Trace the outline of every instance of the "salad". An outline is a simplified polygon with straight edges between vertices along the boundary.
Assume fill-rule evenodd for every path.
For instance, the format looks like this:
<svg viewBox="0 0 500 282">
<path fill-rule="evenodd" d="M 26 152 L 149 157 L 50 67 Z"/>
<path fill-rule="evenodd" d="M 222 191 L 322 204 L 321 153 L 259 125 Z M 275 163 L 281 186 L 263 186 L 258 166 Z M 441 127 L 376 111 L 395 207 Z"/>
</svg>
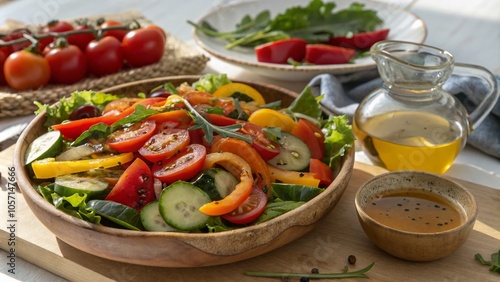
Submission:
<svg viewBox="0 0 500 282">
<path fill-rule="evenodd" d="M 225 74 L 206 74 L 194 83 L 170 84 L 159 85 L 148 93 L 138 93 L 134 98 L 92 91 L 77 91 L 53 106 L 38 104 L 37 114 L 46 115 L 47 132 L 35 139 L 27 148 L 25 163 L 38 193 L 60 210 L 86 221 L 113 227 L 137 230 L 175 232 L 219 232 L 261 223 L 281 215 L 302 205 L 328 188 L 341 164 L 341 157 L 352 145 L 354 138 L 346 116 L 324 116 L 319 103 L 322 97 L 315 97 L 308 87 L 287 107 L 283 107 L 280 101 L 268 101 L 254 88 L 247 84 L 230 81 Z"/>
</svg>

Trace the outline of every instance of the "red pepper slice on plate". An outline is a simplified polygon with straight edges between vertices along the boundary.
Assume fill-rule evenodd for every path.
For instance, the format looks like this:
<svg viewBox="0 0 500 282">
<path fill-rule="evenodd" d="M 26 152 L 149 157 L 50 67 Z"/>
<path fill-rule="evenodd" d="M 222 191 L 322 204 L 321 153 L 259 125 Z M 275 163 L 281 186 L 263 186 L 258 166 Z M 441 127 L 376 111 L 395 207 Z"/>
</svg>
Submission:
<svg viewBox="0 0 500 282">
<path fill-rule="evenodd" d="M 344 64 L 349 63 L 354 56 L 356 52 L 354 49 L 346 48 L 324 44 L 306 44 L 306 50 L 305 61 L 310 63 L 319 65 L 332 64 Z"/>
<path fill-rule="evenodd" d="M 385 40 L 389 33 L 389 29 L 382 29 L 377 31 L 362 33 L 355 34 L 350 37 L 343 36 L 337 37 L 330 37 L 328 44 L 342 47 L 346 48 L 350 48 L 360 50 L 368 50 L 374 44 L 379 41 Z"/>
<path fill-rule="evenodd" d="M 267 43 L 257 46 L 254 48 L 258 61 L 261 62 L 281 64 L 287 64 L 289 57 L 298 62 L 301 62 L 305 56 L 305 50 L 307 42 L 303 39 L 299 38 L 291 38 L 287 39 L 279 40 Z"/>
</svg>

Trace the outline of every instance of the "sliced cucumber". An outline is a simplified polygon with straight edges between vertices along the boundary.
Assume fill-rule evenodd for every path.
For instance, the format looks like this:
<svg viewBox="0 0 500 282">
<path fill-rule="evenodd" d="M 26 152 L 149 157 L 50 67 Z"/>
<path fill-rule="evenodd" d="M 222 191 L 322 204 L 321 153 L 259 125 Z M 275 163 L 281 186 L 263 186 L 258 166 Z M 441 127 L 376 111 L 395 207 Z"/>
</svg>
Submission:
<svg viewBox="0 0 500 282">
<path fill-rule="evenodd" d="M 28 165 L 34 161 L 46 158 L 53 157 L 59 154 L 62 150 L 63 139 L 61 133 L 58 131 L 50 131 L 45 133 L 38 137 L 28 146 L 25 157 L 25 164 Z"/>
<path fill-rule="evenodd" d="M 211 200 L 207 193 L 191 183 L 183 181 L 178 181 L 164 188 L 160 196 L 159 203 L 159 211 L 166 223 L 177 229 L 186 231 L 199 229 L 205 226 L 210 216 L 204 214 L 199 211 L 200 207 L 205 204 L 211 202 Z"/>
<path fill-rule="evenodd" d="M 311 153 L 306 143 L 297 137 L 287 132 L 282 132 L 282 137 L 278 140 L 281 147 L 280 153 L 272 159 L 267 161 L 270 165 L 280 169 L 285 170 L 301 171 L 307 168 L 309 164 L 311 156 Z"/>
<path fill-rule="evenodd" d="M 87 177 L 71 174 L 69 175 L 64 175 L 56 177 L 55 180 L 54 191 L 62 196 L 70 196 L 76 193 L 83 194 L 87 194 L 87 198 L 91 199 L 103 198 L 109 193 L 108 184 L 109 183 L 99 178 L 91 177 Z"/>
<path fill-rule="evenodd" d="M 159 201 L 155 200 L 155 201 L 149 203 L 143 207 L 140 213 L 141 222 L 145 229 L 149 231 L 161 231 L 166 232 L 179 231 L 171 226 L 167 224 L 160 214 L 159 209 Z"/>
<path fill-rule="evenodd" d="M 140 214 L 137 210 L 122 204 L 116 202 L 104 200 L 92 200 L 87 203 L 87 207 L 92 209 L 99 215 L 119 225 L 128 229 L 135 230 L 145 230 L 141 223 Z"/>
<path fill-rule="evenodd" d="M 208 194 L 211 200 L 219 200 L 224 198 L 232 192 L 239 181 L 234 175 L 227 171 L 223 169 L 219 168 L 210 168 L 202 171 L 196 179 L 192 183 L 204 191 Z"/>
</svg>

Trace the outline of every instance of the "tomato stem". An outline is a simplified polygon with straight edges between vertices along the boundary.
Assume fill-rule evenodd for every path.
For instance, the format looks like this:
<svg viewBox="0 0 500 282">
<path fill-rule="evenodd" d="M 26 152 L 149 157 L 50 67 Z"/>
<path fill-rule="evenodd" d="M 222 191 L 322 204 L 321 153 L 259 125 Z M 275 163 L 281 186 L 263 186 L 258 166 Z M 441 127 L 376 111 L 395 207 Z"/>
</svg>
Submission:
<svg viewBox="0 0 500 282">
<path fill-rule="evenodd" d="M 132 30 L 137 28 L 136 24 L 131 26 L 132 25 L 126 24 L 128 25 L 111 26 L 109 27 L 93 29 L 91 28 L 83 30 L 74 30 L 63 32 L 50 32 L 42 34 L 36 35 L 27 36 L 26 34 L 22 35 L 26 38 L 21 38 L 14 40 L 6 42 L 1 42 L 0 47 L 4 47 L 13 45 L 26 42 L 27 41 L 31 41 L 32 43 L 36 43 L 33 41 L 38 41 L 41 39 L 50 38 L 63 37 L 67 37 L 72 35 L 92 33 L 104 32 L 110 30 Z M 28 36 L 32 38 L 33 39 L 29 39 Z"/>
</svg>

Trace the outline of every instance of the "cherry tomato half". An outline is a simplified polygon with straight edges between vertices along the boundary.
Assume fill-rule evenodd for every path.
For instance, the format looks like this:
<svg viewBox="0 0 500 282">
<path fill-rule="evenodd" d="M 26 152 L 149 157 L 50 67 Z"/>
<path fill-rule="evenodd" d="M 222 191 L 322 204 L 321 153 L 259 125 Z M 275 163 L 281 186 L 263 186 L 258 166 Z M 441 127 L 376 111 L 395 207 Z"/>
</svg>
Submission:
<svg viewBox="0 0 500 282">
<path fill-rule="evenodd" d="M 344 64 L 349 63 L 354 56 L 356 52 L 354 49 L 346 48 L 324 44 L 307 44 L 306 49 L 305 61 L 309 63 L 320 65 L 331 64 Z"/>
<path fill-rule="evenodd" d="M 87 72 L 87 62 L 84 54 L 77 46 L 71 45 L 67 45 L 69 46 L 52 49 L 45 54 L 45 57 L 50 67 L 51 82 L 58 84 L 73 84 L 83 79 Z"/>
<path fill-rule="evenodd" d="M 248 135 L 252 137 L 252 147 L 254 148 L 264 161 L 269 160 L 277 156 L 280 152 L 280 147 L 277 143 L 272 141 L 265 135 L 260 126 L 247 122 L 243 126 L 239 131 L 244 134 Z"/>
<path fill-rule="evenodd" d="M 160 161 L 173 156 L 176 154 L 190 143 L 190 138 L 188 130 L 184 129 L 177 129 L 166 129 L 150 137 L 138 151 L 143 157 L 152 162 Z"/>
<path fill-rule="evenodd" d="M 87 62 L 89 70 L 95 76 L 99 77 L 115 73 L 121 70 L 123 66 L 123 55 L 120 41 L 114 37 L 108 36 L 98 40 L 92 40 L 88 45 L 86 49 L 85 54 L 87 58 Z"/>
<path fill-rule="evenodd" d="M 256 220 L 264 211 L 266 207 L 267 201 L 267 196 L 262 189 L 254 186 L 253 185 L 251 193 L 247 199 L 235 210 L 227 214 L 221 215 L 221 217 L 230 222 L 236 224 L 247 224 L 252 222 Z"/>
<path fill-rule="evenodd" d="M 206 149 L 203 145 L 197 144 L 190 144 L 173 157 L 156 162 L 153 166 L 153 176 L 165 183 L 172 183 L 178 180 L 182 180 L 186 181 L 194 177 L 203 167 L 206 157 Z"/>
<path fill-rule="evenodd" d="M 4 63 L 4 72 L 5 78 L 9 86 L 16 90 L 21 91 L 39 88 L 40 87 L 48 83 L 50 78 L 50 67 L 46 59 L 43 57 L 28 51 L 23 50 L 11 53 Z"/>
<path fill-rule="evenodd" d="M 123 52 L 124 58 L 131 67 L 139 67 L 152 64 L 158 62 L 162 57 L 164 53 L 165 42 L 165 38 L 159 30 L 151 28 L 142 28 L 131 31 L 124 36 L 122 42 Z"/>
<path fill-rule="evenodd" d="M 156 199 L 154 191 L 154 179 L 151 170 L 145 162 L 137 157 L 134 161 L 124 172 L 105 199 L 126 205 L 139 211 L 148 203 Z"/>
<path fill-rule="evenodd" d="M 118 130 L 114 132 L 107 138 L 106 142 L 109 146 L 112 149 L 122 153 L 129 152 L 134 152 L 140 149 L 150 137 L 154 134 L 156 126 L 155 122 L 151 120 L 145 120 L 138 122 L 129 127 Z"/>
</svg>

